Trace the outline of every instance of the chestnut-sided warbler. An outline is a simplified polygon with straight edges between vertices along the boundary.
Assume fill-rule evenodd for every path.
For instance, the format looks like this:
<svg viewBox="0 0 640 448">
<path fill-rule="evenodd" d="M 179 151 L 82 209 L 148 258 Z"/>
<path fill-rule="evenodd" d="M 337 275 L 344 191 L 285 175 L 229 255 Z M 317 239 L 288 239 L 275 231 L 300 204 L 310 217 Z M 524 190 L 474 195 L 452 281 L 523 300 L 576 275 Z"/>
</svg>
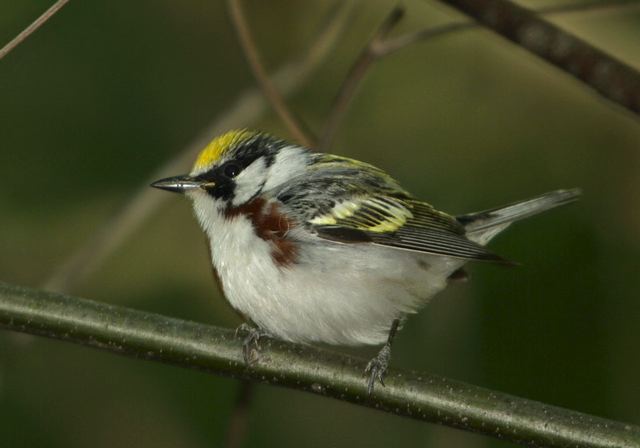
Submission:
<svg viewBox="0 0 640 448">
<path fill-rule="evenodd" d="M 463 265 L 470 260 L 510 263 L 484 248 L 487 242 L 515 221 L 575 200 L 580 192 L 576 189 L 553 191 L 531 199 L 489 210 L 455 217 L 415 198 L 382 170 L 366 163 L 344 157 L 312 151 L 261 132 L 235 130 L 216 138 L 201 151 L 190 174 L 159 180 L 151 185 L 166 190 L 183 193 L 192 200 L 195 214 L 209 241 L 212 262 L 225 295 L 232 307 L 254 325 L 245 340 L 245 360 L 249 362 L 258 338 L 265 334 L 297 343 L 318 342 L 341 345 L 385 345 L 367 367 L 369 393 L 377 380 L 382 382 L 390 357 L 391 342 L 398 326 L 408 314 L 417 312 L 452 279 L 464 277 Z"/>
</svg>

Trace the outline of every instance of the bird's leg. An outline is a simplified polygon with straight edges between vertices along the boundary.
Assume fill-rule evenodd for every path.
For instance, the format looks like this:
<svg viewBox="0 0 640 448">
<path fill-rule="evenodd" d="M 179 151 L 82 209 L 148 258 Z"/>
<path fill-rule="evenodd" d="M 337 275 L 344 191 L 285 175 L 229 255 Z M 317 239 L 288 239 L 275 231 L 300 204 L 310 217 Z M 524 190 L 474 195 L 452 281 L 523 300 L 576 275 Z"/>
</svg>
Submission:
<svg viewBox="0 0 640 448">
<path fill-rule="evenodd" d="M 246 323 L 243 323 L 236 329 L 235 334 L 237 338 L 241 333 L 245 334 L 243 341 L 243 357 L 246 365 L 251 365 L 257 361 L 260 349 L 259 342 L 261 338 L 271 336 L 268 332 L 257 327 L 252 326 Z"/>
<path fill-rule="evenodd" d="M 384 387 L 384 377 L 388 368 L 391 357 L 391 346 L 401 320 L 395 318 L 390 329 L 387 341 L 377 355 L 377 356 L 370 360 L 365 369 L 364 374 L 365 376 L 369 375 L 367 390 L 368 394 L 371 395 L 373 391 L 376 380 L 379 381 Z"/>
</svg>

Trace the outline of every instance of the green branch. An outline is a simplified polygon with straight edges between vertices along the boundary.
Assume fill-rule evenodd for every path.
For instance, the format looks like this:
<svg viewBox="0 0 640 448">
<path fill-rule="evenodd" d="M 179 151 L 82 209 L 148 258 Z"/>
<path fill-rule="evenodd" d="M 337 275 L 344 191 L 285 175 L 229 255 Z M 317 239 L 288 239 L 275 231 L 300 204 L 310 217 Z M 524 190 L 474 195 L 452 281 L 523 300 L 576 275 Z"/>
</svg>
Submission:
<svg viewBox="0 0 640 448">
<path fill-rule="evenodd" d="M 235 337 L 233 331 L 58 294 L 0 283 L 0 326 L 7 329 L 55 338 L 137 358 L 157 361 L 211 373 L 302 390 L 412 418 L 446 425 L 529 445 L 556 447 L 640 447 L 640 427 L 607 420 L 508 395 L 434 375 L 390 370 L 385 387 L 377 387 L 372 396 L 367 396 L 366 384 L 361 375 L 365 365 L 363 360 L 315 348 L 274 341 L 264 342 L 260 360 L 251 368 L 245 367 L 242 360 L 241 340 Z"/>
</svg>

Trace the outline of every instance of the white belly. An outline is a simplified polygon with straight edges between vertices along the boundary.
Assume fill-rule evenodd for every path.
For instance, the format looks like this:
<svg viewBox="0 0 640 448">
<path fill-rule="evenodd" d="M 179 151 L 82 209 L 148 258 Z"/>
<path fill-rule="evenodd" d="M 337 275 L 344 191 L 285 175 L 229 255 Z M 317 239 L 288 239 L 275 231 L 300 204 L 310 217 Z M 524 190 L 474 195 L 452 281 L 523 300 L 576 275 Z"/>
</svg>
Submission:
<svg viewBox="0 0 640 448">
<path fill-rule="evenodd" d="M 282 339 L 297 342 L 320 342 L 345 345 L 374 344 L 384 343 L 393 320 L 416 311 L 436 293 L 446 286 L 448 275 L 464 263 L 459 260 L 445 257 L 417 254 L 400 250 L 365 244 L 342 244 L 310 239 L 298 252 L 297 262 L 287 267 L 279 267 L 273 260 L 271 243 L 257 237 L 250 222 L 242 215 L 223 223 L 224 218 L 212 219 L 210 213 L 204 227 L 211 242 L 212 261 L 222 282 L 224 292 L 231 305 L 262 328 Z"/>
</svg>

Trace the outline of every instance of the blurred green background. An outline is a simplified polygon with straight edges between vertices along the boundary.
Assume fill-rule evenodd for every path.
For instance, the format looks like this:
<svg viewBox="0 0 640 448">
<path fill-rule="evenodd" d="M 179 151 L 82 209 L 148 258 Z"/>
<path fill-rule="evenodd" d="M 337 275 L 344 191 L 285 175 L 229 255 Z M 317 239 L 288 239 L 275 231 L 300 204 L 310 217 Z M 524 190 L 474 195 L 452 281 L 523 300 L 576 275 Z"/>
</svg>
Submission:
<svg viewBox="0 0 640 448">
<path fill-rule="evenodd" d="M 516 225 L 492 245 L 495 251 L 523 264 L 515 269 L 473 264 L 470 283 L 453 285 L 406 325 L 396 342 L 393 367 L 429 371 L 520 396 L 640 425 L 640 267 L 640 126 L 637 118 L 601 99 L 573 79 L 487 31 L 477 29 L 414 45 L 378 63 L 368 75 L 331 150 L 387 168 L 413 193 L 454 214 L 483 209 L 563 187 L 582 186 L 585 196 L 581 202 Z M 70 2 L 57 16 L 0 63 L 0 280 L 38 287 L 141 187 L 158 167 L 177 154 L 253 82 L 221 0 L 143 1 Z M 153 363 L 127 359 L 66 343 L 0 331 L 0 431 L 5 447 L 220 447 L 239 385 L 236 381 Z M 92 274 L 70 291 L 87 298 L 228 327 L 240 323 L 214 287 L 204 241 L 186 200 L 172 196 Z M 355 446 L 507 447 L 511 444 L 280 388 L 257 386 L 246 446 L 350 447 Z M 335 3 L 321 0 L 307 2 L 246 0 L 244 5 L 267 67 L 272 70 L 303 53 Z M 358 1 L 349 25 L 332 54 L 292 99 L 292 106 L 316 132 L 321 128 L 339 84 L 364 43 L 392 7 L 392 1 Z M 626 7 L 554 16 L 557 23 L 640 69 L 640 7 Z M 0 44 L 6 43 L 52 3 L 44 0 L 0 1 Z M 461 18 L 435 1 L 406 1 L 407 15 L 395 34 Z M 254 126 L 287 137 L 280 121 L 269 111 Z M 562 4 L 558 1 L 527 1 L 528 6 Z"/>
</svg>

